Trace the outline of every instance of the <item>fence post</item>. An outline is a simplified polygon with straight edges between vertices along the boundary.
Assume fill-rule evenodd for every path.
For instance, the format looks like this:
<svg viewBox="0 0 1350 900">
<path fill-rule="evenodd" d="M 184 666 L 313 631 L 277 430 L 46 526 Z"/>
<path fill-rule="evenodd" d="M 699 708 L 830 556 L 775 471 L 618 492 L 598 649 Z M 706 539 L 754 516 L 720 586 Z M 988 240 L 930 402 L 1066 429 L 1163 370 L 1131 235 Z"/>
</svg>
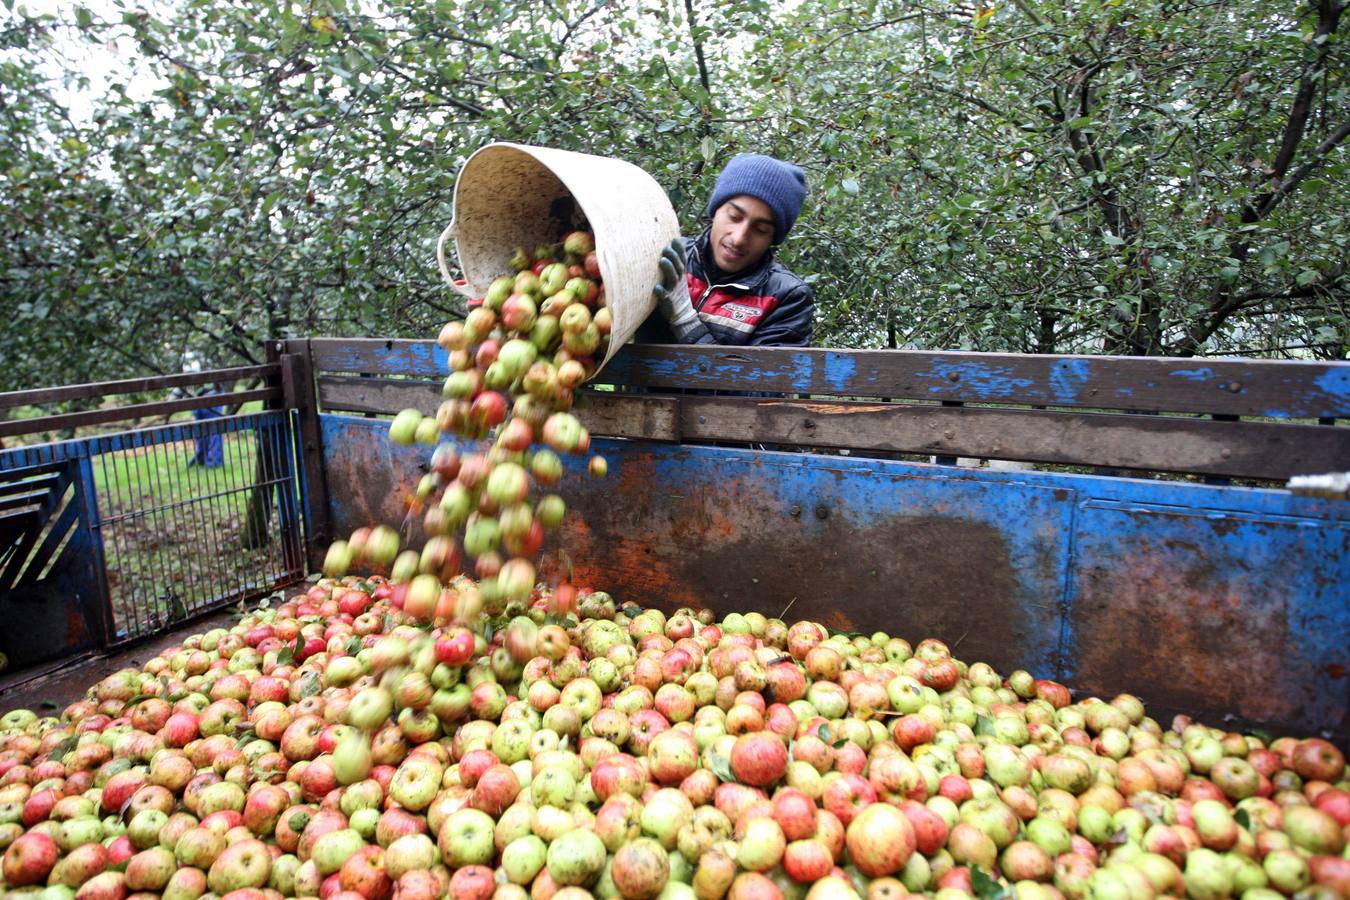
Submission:
<svg viewBox="0 0 1350 900">
<path fill-rule="evenodd" d="M 255 450 L 254 481 L 255 486 L 249 494 L 241 536 L 241 543 L 245 549 L 260 549 L 271 542 L 270 523 L 273 498 L 273 486 L 269 482 L 274 478 L 279 461 L 274 436 L 265 435 L 256 423 L 252 430 Z M 279 363 L 279 344 L 270 342 L 265 346 L 265 359 L 268 364 Z M 284 409 L 284 403 L 279 400 L 269 400 L 264 409 L 275 410 Z M 279 386 L 280 376 L 272 380 L 272 386 Z M 277 489 L 277 495 L 279 499 L 283 491 Z"/>
<path fill-rule="evenodd" d="M 277 412 L 281 417 L 280 424 L 266 426 L 266 446 L 270 478 L 276 482 L 275 498 L 283 563 L 287 574 L 301 580 L 307 573 L 304 555 L 302 525 L 297 495 L 301 488 L 295 432 L 296 423 L 294 414 L 286 396 L 286 377 L 283 359 L 284 342 L 272 341 L 266 345 L 266 362 L 278 364 L 279 372 L 272 384 L 282 388 L 282 397 L 268 403 L 268 408 Z M 273 494 L 270 488 L 265 493 L 269 511 Z"/>
<path fill-rule="evenodd" d="M 297 410 L 299 423 L 298 444 L 302 491 L 302 504 L 306 524 L 306 554 L 310 571 L 321 569 L 328 545 L 331 541 L 327 485 L 322 463 L 322 439 L 310 344 L 308 340 L 287 340 L 284 345 L 282 357 L 283 394 L 287 408 Z"/>
</svg>

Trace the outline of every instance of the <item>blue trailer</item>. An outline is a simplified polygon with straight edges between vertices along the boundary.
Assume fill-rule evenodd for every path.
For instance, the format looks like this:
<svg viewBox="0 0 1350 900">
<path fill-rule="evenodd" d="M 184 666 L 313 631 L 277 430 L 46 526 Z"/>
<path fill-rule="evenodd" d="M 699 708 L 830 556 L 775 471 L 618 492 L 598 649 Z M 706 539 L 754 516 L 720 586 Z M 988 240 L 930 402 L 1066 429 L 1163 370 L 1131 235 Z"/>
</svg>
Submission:
<svg viewBox="0 0 1350 900">
<path fill-rule="evenodd" d="M 645 605 L 708 607 L 819 621 L 838 631 L 942 638 L 959 658 L 1056 679 L 1085 694 L 1136 693 L 1156 717 L 1182 712 L 1219 726 L 1350 737 L 1350 500 L 1291 493 L 1287 478 L 1350 469 L 1350 363 L 860 351 L 628 346 L 582 394 L 578 411 L 610 465 L 609 478 L 566 481 L 570 514 L 557 543 L 575 568 L 575 581 Z M 434 413 L 445 373 L 445 354 L 430 341 L 314 339 L 273 343 L 268 366 L 231 375 L 257 380 L 269 410 L 248 421 L 233 416 L 198 424 L 250 433 L 259 447 L 257 477 L 227 490 L 263 497 L 279 549 L 271 566 L 188 605 L 189 616 L 297 581 L 319 565 L 328 542 L 366 524 L 404 521 L 402 499 L 426 470 L 428 452 L 391 445 L 384 416 L 410 406 Z M 71 489 L 74 570 L 0 581 L 0 650 L 31 665 L 80 650 L 98 650 L 144 636 L 164 623 L 125 627 L 124 603 L 94 561 L 108 530 L 88 461 L 119 448 L 185 438 L 136 431 L 92 447 L 79 441 L 0 452 L 0 484 L 25 469 Z M 36 640 L 11 614 L 40 595 L 70 608 L 68 635 Z"/>
</svg>

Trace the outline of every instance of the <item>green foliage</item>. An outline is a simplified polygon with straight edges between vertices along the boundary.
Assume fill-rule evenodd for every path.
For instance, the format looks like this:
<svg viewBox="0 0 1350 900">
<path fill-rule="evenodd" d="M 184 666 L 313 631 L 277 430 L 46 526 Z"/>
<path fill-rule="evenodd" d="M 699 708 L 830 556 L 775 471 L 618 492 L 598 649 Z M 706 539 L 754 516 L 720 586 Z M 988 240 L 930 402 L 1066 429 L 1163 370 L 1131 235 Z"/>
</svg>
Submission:
<svg viewBox="0 0 1350 900">
<path fill-rule="evenodd" d="M 80 7 L 46 19 L 17 10 L 0 29 L 0 303 L 8 322 L 1 390 L 174 369 L 189 346 L 217 365 L 260 359 L 263 339 L 297 334 L 424 336 L 463 308 L 435 269 L 434 241 L 448 219 L 456 170 L 476 147 L 499 138 L 619 156 L 645 167 L 667 190 L 689 233 L 697 232 L 715 171 L 739 150 L 772 152 L 803 164 L 812 194 L 782 258 L 815 281 L 818 344 L 1053 352 L 1260 353 L 1345 357 L 1350 188 L 1343 143 L 1350 121 L 1343 0 L 1311 3 L 1027 0 L 979 7 L 877 0 L 612 3 L 590 0 L 329 4 L 324 16 L 275 2 L 239 4 L 181 0 L 108 18 Z M 115 45 L 136 75 L 102 95 L 89 119 L 70 117 L 57 89 L 79 80 L 62 52 Z"/>
</svg>

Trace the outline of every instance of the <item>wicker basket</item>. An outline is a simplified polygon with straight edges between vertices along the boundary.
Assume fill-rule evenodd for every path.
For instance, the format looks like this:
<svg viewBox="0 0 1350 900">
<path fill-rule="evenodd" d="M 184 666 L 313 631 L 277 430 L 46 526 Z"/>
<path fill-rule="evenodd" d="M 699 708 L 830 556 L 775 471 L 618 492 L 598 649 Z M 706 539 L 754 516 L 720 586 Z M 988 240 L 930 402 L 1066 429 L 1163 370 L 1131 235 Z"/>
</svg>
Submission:
<svg viewBox="0 0 1350 900">
<path fill-rule="evenodd" d="M 653 289 L 660 250 L 680 234 L 678 220 L 663 189 L 644 170 L 622 160 L 562 150 L 509 143 L 490 143 L 471 155 L 459 174 L 455 187 L 452 221 L 438 240 L 438 260 L 443 276 L 457 290 L 473 298 L 482 297 L 493 279 L 511 272 L 509 260 L 515 248 L 555 241 L 562 233 L 587 223 L 595 236 L 596 250 L 612 320 L 610 338 L 604 359 L 596 361 L 601 368 L 632 335 L 654 308 Z M 448 238 L 453 240 L 465 283 L 455 283 L 445 253 Z"/>
</svg>

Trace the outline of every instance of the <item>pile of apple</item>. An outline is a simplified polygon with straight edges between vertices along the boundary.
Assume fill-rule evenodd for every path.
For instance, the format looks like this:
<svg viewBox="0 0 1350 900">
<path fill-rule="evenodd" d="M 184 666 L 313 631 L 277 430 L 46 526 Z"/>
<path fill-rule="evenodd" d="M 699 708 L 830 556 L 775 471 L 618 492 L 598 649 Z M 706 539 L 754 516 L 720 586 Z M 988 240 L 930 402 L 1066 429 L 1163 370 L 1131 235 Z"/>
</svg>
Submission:
<svg viewBox="0 0 1350 900">
<path fill-rule="evenodd" d="M 830 634 L 822 625 L 731 613 L 717 623 L 709 611 L 621 608 L 605 593 L 581 591 L 577 614 L 558 619 L 547 588 L 533 590 L 527 612 L 490 631 L 426 624 L 394 604 L 394 583 L 351 577 L 323 580 L 276 608 L 262 608 L 102 681 L 56 717 L 15 710 L 0 718 L 0 841 L 6 897 L 432 898 L 817 898 L 997 895 L 1005 890 L 1020 898 L 1327 897 L 1350 895 L 1350 787 L 1342 753 L 1322 738 L 1262 740 L 1177 719 L 1164 730 L 1132 695 L 1074 700 L 1060 683 L 958 661 L 939 641 Z"/>
</svg>

